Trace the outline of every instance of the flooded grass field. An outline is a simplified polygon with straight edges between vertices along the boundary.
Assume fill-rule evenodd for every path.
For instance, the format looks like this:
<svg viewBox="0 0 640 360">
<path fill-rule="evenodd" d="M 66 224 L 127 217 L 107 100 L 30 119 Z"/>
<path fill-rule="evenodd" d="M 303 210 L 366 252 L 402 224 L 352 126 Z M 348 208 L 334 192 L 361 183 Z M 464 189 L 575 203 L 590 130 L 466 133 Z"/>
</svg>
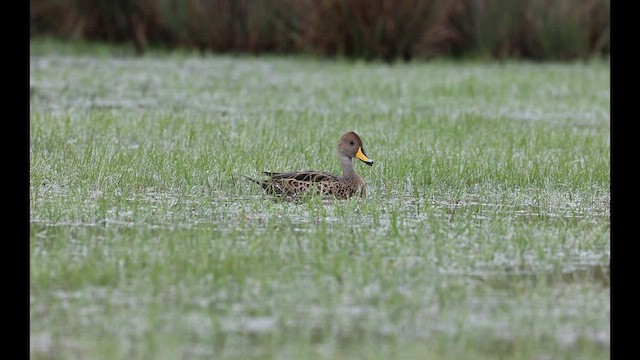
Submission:
<svg viewBox="0 0 640 360">
<path fill-rule="evenodd" d="M 608 359 L 610 347 L 610 171 L 609 62 L 557 63 L 441 61 L 388 64 L 322 60 L 300 57 L 255 57 L 156 52 L 137 58 L 117 48 L 33 41 L 30 62 L 30 252 L 30 352 L 32 358 L 91 359 L 302 358 L 348 359 Z M 323 170 L 338 173 L 337 139 L 351 129 L 359 133 L 375 166 L 354 165 L 368 183 L 368 198 L 343 201 L 310 198 L 298 203 L 275 202 L 244 176 L 259 177 L 262 171 Z"/>
</svg>

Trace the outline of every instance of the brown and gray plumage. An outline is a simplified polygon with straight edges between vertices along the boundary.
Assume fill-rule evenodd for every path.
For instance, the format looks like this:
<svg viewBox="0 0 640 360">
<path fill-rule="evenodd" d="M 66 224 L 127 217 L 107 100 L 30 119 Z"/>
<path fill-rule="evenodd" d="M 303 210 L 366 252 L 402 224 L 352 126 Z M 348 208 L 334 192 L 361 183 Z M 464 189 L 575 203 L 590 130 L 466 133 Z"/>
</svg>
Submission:
<svg viewBox="0 0 640 360">
<path fill-rule="evenodd" d="M 371 166 L 374 162 L 365 155 L 363 143 L 358 135 L 354 132 L 347 132 L 340 138 L 337 149 L 342 168 L 342 175 L 338 176 L 327 172 L 317 171 L 307 171 L 283 173 L 263 172 L 269 178 L 261 180 L 247 178 L 263 187 L 266 193 L 280 197 L 287 200 L 292 200 L 298 198 L 302 195 L 317 194 L 325 196 L 333 196 L 338 199 L 346 199 L 355 195 L 366 196 L 366 182 L 356 172 L 352 161 L 354 157 Z"/>
</svg>

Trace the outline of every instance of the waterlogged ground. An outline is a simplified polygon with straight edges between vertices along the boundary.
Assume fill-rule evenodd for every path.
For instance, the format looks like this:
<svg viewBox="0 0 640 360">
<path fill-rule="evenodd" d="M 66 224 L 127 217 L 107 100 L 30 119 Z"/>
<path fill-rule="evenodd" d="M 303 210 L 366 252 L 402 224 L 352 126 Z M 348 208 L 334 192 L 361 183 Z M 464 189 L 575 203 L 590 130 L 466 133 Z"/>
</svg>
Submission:
<svg viewBox="0 0 640 360">
<path fill-rule="evenodd" d="M 243 57 L 154 53 L 138 59 L 121 49 L 33 41 L 31 49 L 31 196 L 31 340 L 31 358 L 369 358 L 609 359 L 610 338 L 609 253 L 609 63 L 602 61 L 569 64 L 493 63 L 439 61 L 391 65 L 278 57 Z M 261 171 L 317 170 L 340 171 L 334 149 L 340 134 L 353 129 L 359 133 L 375 166 L 355 165 L 368 184 L 368 198 L 339 201 L 312 198 L 300 203 L 281 203 L 263 195 L 245 176 L 259 177 Z"/>
</svg>

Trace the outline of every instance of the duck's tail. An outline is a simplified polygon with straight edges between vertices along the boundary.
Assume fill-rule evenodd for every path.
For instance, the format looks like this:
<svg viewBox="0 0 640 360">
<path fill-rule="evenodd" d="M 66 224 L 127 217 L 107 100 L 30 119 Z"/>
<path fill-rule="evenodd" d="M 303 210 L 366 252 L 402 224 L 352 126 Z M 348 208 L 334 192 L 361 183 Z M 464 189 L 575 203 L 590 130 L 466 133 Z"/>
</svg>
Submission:
<svg viewBox="0 0 640 360">
<path fill-rule="evenodd" d="M 245 178 L 253 182 L 254 182 L 259 185 L 262 185 L 262 181 L 254 179 L 254 178 L 249 177 L 245 176 Z"/>
</svg>

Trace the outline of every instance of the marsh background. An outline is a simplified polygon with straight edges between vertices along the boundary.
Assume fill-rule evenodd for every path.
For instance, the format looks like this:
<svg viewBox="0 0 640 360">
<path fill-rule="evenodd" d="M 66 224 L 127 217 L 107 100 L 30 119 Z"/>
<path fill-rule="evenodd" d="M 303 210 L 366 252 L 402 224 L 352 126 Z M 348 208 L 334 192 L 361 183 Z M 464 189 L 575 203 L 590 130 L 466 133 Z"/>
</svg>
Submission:
<svg viewBox="0 0 640 360">
<path fill-rule="evenodd" d="M 609 1 L 367 1 L 345 0 L 313 1 L 151 1 L 31 0 L 30 5 L 30 353 L 32 358 L 264 358 L 607 359 L 610 351 L 610 189 Z M 339 136 L 350 129 L 359 133 L 375 166 L 355 166 L 368 183 L 368 198 L 343 201 L 314 199 L 297 204 L 275 202 L 245 178 L 265 171 L 319 170 L 340 171 L 334 147 Z"/>
</svg>

